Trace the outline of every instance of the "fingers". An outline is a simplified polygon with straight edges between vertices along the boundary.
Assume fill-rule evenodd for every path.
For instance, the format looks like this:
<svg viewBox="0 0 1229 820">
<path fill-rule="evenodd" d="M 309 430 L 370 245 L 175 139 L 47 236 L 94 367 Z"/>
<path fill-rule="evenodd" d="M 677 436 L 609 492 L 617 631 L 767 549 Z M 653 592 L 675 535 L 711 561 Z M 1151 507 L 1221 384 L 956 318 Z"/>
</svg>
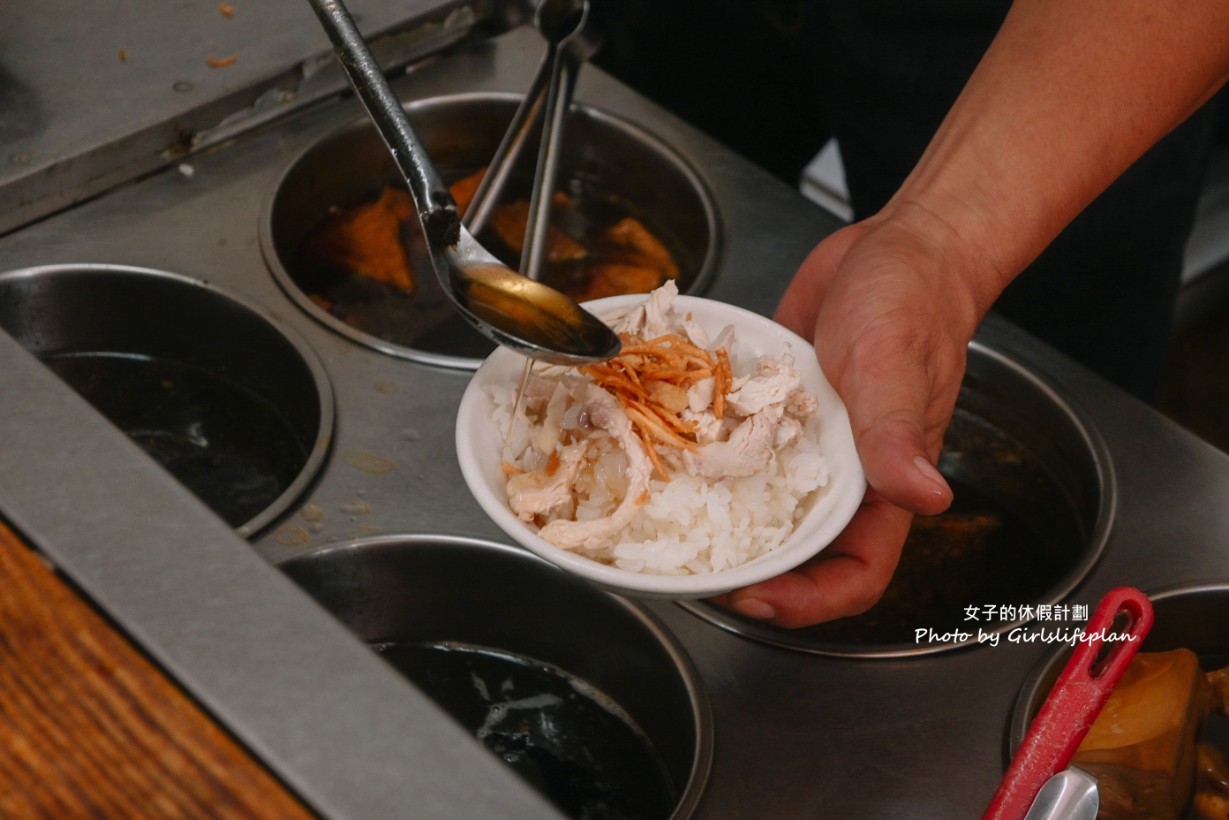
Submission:
<svg viewBox="0 0 1229 820">
<path fill-rule="evenodd" d="M 860 509 L 840 536 L 813 560 L 795 570 L 761 583 L 734 591 L 713 601 L 745 616 L 787 628 L 797 628 L 865 612 L 883 595 L 897 564 L 913 516 L 892 504 L 873 491 L 869 491 Z"/>
<path fill-rule="evenodd" d="M 935 466 L 941 449 L 943 433 L 950 418 L 962 373 L 963 362 L 953 367 L 936 383 L 929 364 L 903 352 L 891 351 L 876 361 L 853 361 L 846 369 L 837 373 L 838 389 L 846 405 L 855 442 L 868 484 L 887 501 L 912 513 L 936 514 L 946 509 L 952 501 L 952 491 Z"/>
<path fill-rule="evenodd" d="M 951 504 L 952 490 L 935 467 L 963 376 L 968 341 L 976 325 L 976 306 L 933 244 L 887 222 L 869 220 L 844 229 L 821 242 L 800 267 L 782 299 L 775 318 L 813 342 L 823 370 L 847 407 L 855 441 L 870 489 L 861 508 L 839 538 L 809 564 L 777 578 L 730 593 L 718 602 L 749 616 L 789 628 L 862 613 L 883 595 L 899 559 L 913 514 L 939 514 Z"/>
</svg>

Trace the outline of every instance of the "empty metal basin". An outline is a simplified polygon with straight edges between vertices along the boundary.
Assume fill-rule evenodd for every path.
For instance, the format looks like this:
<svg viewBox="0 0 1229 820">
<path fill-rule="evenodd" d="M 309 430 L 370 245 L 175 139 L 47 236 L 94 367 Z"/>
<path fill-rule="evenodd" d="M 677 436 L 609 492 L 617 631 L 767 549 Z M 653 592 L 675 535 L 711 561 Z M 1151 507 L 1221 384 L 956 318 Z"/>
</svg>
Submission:
<svg viewBox="0 0 1229 820">
<path fill-rule="evenodd" d="M 1045 382 L 1005 355 L 975 343 L 970 346 L 967 371 L 939 465 L 956 493 L 952 509 L 940 516 L 916 519 L 894 578 L 880 603 L 864 614 L 808 628 L 788 630 L 743 618 L 706 602 L 684 604 L 690 611 L 728 630 L 782 647 L 830 655 L 891 657 L 933 653 L 975 643 L 978 632 L 1003 633 L 1029 619 L 1022 607 L 1059 602 L 1087 575 L 1104 548 L 1115 503 L 1115 489 L 1108 452 L 1081 413 Z M 988 615 L 985 606 L 1012 607 L 1022 615 Z M 969 607 L 977 609 L 976 620 L 970 619 Z"/>
<path fill-rule="evenodd" d="M 25 268 L 0 275 L 0 326 L 47 365 L 236 530 L 249 537 L 282 514 L 311 482 L 324 461 L 333 427 L 333 396 L 326 376 L 314 353 L 286 328 L 274 322 L 253 305 L 199 281 L 156 270 L 95 264 Z"/>
<path fill-rule="evenodd" d="M 686 817 L 692 814 L 706 781 L 712 753 L 712 727 L 708 703 L 690 659 L 653 616 L 634 603 L 600 591 L 520 549 L 489 542 L 445 536 L 392 536 L 346 542 L 294 558 L 279 565 L 294 581 L 431 697 L 570 817 Z"/>
<path fill-rule="evenodd" d="M 278 180 L 261 221 L 261 241 L 265 259 L 278 282 L 301 308 L 320 322 L 349 338 L 392 355 L 441 366 L 473 370 L 493 346 L 452 310 L 417 248 L 416 225 L 402 199 L 394 206 L 388 188 L 404 188 L 386 148 L 365 120 L 329 134 L 295 158 Z M 589 107 L 575 105 L 568 115 L 560 171 L 561 188 L 573 204 L 565 210 L 568 232 L 579 238 L 599 232 L 624 215 L 638 219 L 669 250 L 678 266 L 680 290 L 698 293 L 714 270 L 718 241 L 718 217 L 709 191 L 691 166 L 673 150 L 639 126 Z M 450 184 L 484 168 L 494 154 L 520 100 L 517 95 L 477 93 L 431 98 L 407 104 L 407 112 L 429 153 Z M 319 245 L 326 225 L 361 206 L 368 206 L 364 216 L 347 226 L 348 248 L 360 247 L 373 276 L 358 275 Z M 533 137 L 500 204 L 528 200 L 537 139 Z M 513 268 L 520 264 L 517 253 L 488 229 L 478 238 Z M 412 277 L 402 275 L 406 262 L 413 268 Z M 403 285 L 412 278 L 412 292 Z"/>
</svg>

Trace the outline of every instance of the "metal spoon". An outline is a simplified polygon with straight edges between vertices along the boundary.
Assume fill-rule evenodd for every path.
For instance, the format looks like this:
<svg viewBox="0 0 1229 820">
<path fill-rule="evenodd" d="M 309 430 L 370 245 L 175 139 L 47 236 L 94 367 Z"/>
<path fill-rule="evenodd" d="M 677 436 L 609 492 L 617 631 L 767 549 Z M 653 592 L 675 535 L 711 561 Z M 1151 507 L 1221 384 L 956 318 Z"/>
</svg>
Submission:
<svg viewBox="0 0 1229 820">
<path fill-rule="evenodd" d="M 1076 767 L 1070 767 L 1049 778 L 1043 785 L 1023 820 L 1095 820 L 1100 804 L 1096 778 Z"/>
<path fill-rule="evenodd" d="M 453 198 L 414 131 L 401 104 L 388 83 L 345 6 L 338 0 L 310 0 L 345 72 L 401 172 L 414 199 L 430 259 L 442 287 L 460 313 L 484 335 L 531 358 L 559 364 L 580 364 L 608 359 L 620 350 L 619 338 L 608 327 L 566 295 L 512 271 L 478 243 L 460 221 Z"/>
</svg>

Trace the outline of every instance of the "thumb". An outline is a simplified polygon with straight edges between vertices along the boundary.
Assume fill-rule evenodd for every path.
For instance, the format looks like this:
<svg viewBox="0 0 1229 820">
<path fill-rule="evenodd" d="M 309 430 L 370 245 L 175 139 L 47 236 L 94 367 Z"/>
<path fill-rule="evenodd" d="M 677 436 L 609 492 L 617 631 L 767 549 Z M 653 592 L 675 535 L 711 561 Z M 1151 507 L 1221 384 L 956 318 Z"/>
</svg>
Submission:
<svg viewBox="0 0 1229 820">
<path fill-rule="evenodd" d="M 949 507 L 952 501 L 952 490 L 933 462 L 918 425 L 902 420 L 876 419 L 864 425 L 860 431 L 855 425 L 855 439 L 868 484 L 886 500 L 895 505 L 916 514 L 931 515 L 941 513 Z"/>
<path fill-rule="evenodd" d="M 944 432 L 950 419 L 963 372 L 963 361 L 953 361 L 937 368 L 926 367 L 926 356 L 920 360 L 889 345 L 889 350 L 862 357 L 855 367 L 847 360 L 835 369 L 837 391 L 845 400 L 855 441 L 868 484 L 888 502 L 913 513 L 931 515 L 945 511 L 952 501 L 952 490 L 936 466 Z"/>
</svg>

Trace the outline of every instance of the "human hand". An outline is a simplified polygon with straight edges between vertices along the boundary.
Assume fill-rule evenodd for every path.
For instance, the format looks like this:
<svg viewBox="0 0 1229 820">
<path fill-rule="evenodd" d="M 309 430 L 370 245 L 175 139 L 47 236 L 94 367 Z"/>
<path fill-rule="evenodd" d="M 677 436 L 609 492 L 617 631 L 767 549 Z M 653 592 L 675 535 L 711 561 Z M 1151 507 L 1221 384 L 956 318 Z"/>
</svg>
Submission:
<svg viewBox="0 0 1229 820">
<path fill-rule="evenodd" d="M 824 372 L 846 404 L 869 487 L 863 503 L 843 533 L 812 561 L 779 577 L 723 595 L 715 601 L 745 615 L 787 627 L 800 627 L 866 611 L 881 597 L 895 569 L 914 514 L 941 513 L 951 502 L 951 490 L 935 467 L 964 372 L 968 343 L 985 309 L 974 297 L 960 273 L 967 265 L 938 250 L 942 245 L 906 220 L 878 217 L 844 228 L 821 243 L 802 264 L 783 297 L 774 318 L 814 343 Z"/>
<path fill-rule="evenodd" d="M 1154 0 L 1094 0 L 1077 4 L 1040 0 L 1016 0 L 995 38 L 913 170 L 879 215 L 841 230 L 820 244 L 802 264 L 778 306 L 777 320 L 815 342 L 821 366 L 849 409 L 855 439 L 870 487 L 863 505 L 840 537 L 805 567 L 717 599 L 746 615 L 792 628 L 864 612 L 881 596 L 897 563 L 912 514 L 937 514 L 949 505 L 952 493 L 934 467 L 963 375 L 968 341 L 990 305 L 1074 217 L 1148 148 L 1215 94 L 1229 79 L 1229 4 L 1168 2 L 1176 14 L 1165 15 Z"/>
</svg>

